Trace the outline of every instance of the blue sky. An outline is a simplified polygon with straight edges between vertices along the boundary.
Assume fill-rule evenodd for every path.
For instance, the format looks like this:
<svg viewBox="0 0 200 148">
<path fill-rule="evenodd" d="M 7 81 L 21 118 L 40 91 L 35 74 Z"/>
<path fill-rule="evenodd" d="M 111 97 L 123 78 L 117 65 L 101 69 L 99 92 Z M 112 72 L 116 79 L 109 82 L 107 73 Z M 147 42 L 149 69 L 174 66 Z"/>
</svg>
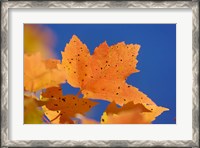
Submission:
<svg viewBox="0 0 200 148">
<path fill-rule="evenodd" d="M 81 39 L 82 42 L 86 44 L 92 54 L 96 46 L 105 41 L 107 41 L 108 45 L 112 45 L 117 43 L 123 41 L 128 44 L 140 44 L 141 46 L 138 57 L 137 56 L 138 61 L 137 68 L 141 72 L 133 74 L 128 77 L 127 82 L 138 88 L 143 92 L 149 96 L 157 105 L 166 107 L 170 109 L 169 111 L 165 112 L 152 123 L 159 124 L 174 124 L 176 123 L 174 119 L 176 116 L 176 24 L 44 24 L 52 30 L 56 37 L 55 52 L 57 58 L 61 59 L 61 51 L 63 51 L 65 47 L 66 43 L 68 43 L 74 33 L 76 35 Z M 100 101 L 101 103 L 92 109 L 93 114 L 88 113 L 88 116 L 98 120 L 100 115 L 108 104 L 108 102 Z M 76 94 L 79 90 L 74 88 L 67 84 L 63 85 L 64 94 Z"/>
</svg>

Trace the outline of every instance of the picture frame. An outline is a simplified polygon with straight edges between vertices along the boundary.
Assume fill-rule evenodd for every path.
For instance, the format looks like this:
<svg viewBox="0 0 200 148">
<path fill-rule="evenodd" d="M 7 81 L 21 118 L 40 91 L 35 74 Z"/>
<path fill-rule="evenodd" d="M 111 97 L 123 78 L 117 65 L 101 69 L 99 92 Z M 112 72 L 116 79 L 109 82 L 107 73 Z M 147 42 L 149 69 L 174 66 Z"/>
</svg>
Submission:
<svg viewBox="0 0 200 148">
<path fill-rule="evenodd" d="M 2 1 L 1 4 L 1 37 L 2 41 L 1 50 L 1 68 L 2 66 L 1 75 L 2 84 L 1 89 L 1 127 L 1 146 L 4 147 L 39 147 L 37 146 L 46 147 L 59 147 L 84 146 L 89 147 L 93 146 L 106 147 L 149 147 L 147 146 L 160 147 L 199 147 L 199 120 L 198 122 L 199 114 L 199 85 L 198 81 L 199 77 L 199 2 L 195 1 L 163 1 L 158 2 L 148 1 L 117 1 L 86 1 L 82 2 L 68 1 L 63 2 L 49 1 L 44 1 L 40 2 L 34 1 Z M 123 8 L 127 9 L 136 8 L 152 8 L 161 9 L 168 8 L 172 9 L 177 8 L 187 8 L 192 9 L 192 53 L 192 75 L 193 77 L 192 88 L 192 140 L 116 140 L 52 140 L 9 140 L 9 132 L 11 132 L 9 128 L 9 86 L 10 82 L 9 77 L 9 61 L 8 63 L 9 55 L 9 9 L 18 9 L 20 8 L 49 8 L 47 9 L 56 8 L 109 8 Z"/>
</svg>

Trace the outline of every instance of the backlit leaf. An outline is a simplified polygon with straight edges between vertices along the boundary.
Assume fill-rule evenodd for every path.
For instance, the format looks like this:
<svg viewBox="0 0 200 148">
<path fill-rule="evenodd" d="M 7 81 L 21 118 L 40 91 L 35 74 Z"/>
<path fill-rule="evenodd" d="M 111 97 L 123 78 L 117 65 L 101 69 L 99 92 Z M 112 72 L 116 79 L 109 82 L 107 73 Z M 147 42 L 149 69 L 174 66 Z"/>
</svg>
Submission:
<svg viewBox="0 0 200 148">
<path fill-rule="evenodd" d="M 61 83 L 65 82 L 66 78 L 66 76 L 65 72 L 61 69 L 55 68 L 54 66 L 46 67 L 43 57 L 42 58 L 41 54 L 37 53 L 38 54 L 29 55 L 25 54 L 24 57 L 24 84 L 25 90 L 28 90 L 34 92 L 44 88 L 52 87 L 53 86 L 57 86 Z"/>
<path fill-rule="evenodd" d="M 109 47 L 106 42 L 102 43 L 99 47 L 95 48 L 94 54 L 90 55 L 89 51 L 86 45 L 81 42 L 77 36 L 73 35 L 72 39 L 70 41 L 66 46 L 64 52 L 62 52 L 62 62 L 60 66 L 64 68 L 67 74 L 67 79 L 68 83 L 75 87 L 80 87 L 85 98 L 103 99 L 111 102 L 114 101 L 118 104 L 122 105 L 132 100 L 135 103 L 141 103 L 156 104 L 143 93 L 136 88 L 126 83 L 126 78 L 131 74 L 138 71 L 136 68 L 137 61 L 136 57 L 137 57 L 140 45 L 136 44 L 128 44 L 128 45 L 123 42 L 113 45 Z"/>
<path fill-rule="evenodd" d="M 148 124 L 155 120 L 155 118 L 161 114 L 163 112 L 169 110 L 167 109 L 159 106 L 153 105 L 137 104 L 133 104 L 133 102 L 129 102 L 121 107 L 117 107 L 115 103 L 116 102 L 113 102 L 109 104 L 107 108 L 103 114 L 101 118 L 101 123 L 104 124 Z"/>
<path fill-rule="evenodd" d="M 78 97 L 74 95 L 70 95 L 62 96 L 62 91 L 60 91 L 60 87 L 56 88 L 57 87 L 52 87 L 54 88 L 49 88 L 45 90 L 47 91 L 42 93 L 43 97 L 49 97 L 49 100 L 47 104 L 46 103 L 46 108 L 49 110 L 59 112 L 59 113 L 57 116 L 59 116 L 59 123 L 73 123 L 73 120 L 72 122 L 71 118 L 76 116 L 76 114 L 83 114 L 83 116 L 86 112 L 91 111 L 89 110 L 97 104 L 97 103 L 85 98 L 78 98 Z M 52 119 L 52 115 L 50 118 Z M 55 119 L 56 117 L 56 116 L 54 117 Z M 48 118 L 48 115 L 47 116 Z"/>
</svg>

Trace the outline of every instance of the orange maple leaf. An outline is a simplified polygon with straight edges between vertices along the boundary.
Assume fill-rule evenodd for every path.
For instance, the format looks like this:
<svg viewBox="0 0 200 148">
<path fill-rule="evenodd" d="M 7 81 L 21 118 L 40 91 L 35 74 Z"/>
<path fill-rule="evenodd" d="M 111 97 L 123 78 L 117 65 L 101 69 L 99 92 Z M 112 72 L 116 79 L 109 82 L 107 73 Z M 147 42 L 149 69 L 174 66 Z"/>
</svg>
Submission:
<svg viewBox="0 0 200 148">
<path fill-rule="evenodd" d="M 72 118 L 70 117 L 75 117 L 76 114 L 83 114 L 83 115 L 87 112 L 98 103 L 85 98 L 78 98 L 77 96 L 73 95 L 68 95 L 64 96 L 62 95 L 62 91 L 60 87 L 54 87 L 46 89 L 46 92 L 43 92 L 42 95 L 44 97 L 49 98 L 49 100 L 45 105 L 44 111 L 45 111 L 46 116 L 50 118 L 51 121 L 55 123 L 54 120 L 58 119 L 59 117 L 59 123 L 74 123 L 74 121 L 70 119 Z M 54 118 L 53 119 L 52 114 L 54 114 Z M 51 111 L 55 111 L 58 113 L 53 112 Z M 51 113 L 49 111 L 50 109 Z"/>
<path fill-rule="evenodd" d="M 96 48 L 93 55 L 91 55 L 86 45 L 81 42 L 77 36 L 73 35 L 72 39 L 70 41 L 66 46 L 64 52 L 62 52 L 62 64 L 57 66 L 64 68 L 67 75 L 66 80 L 67 78 L 68 83 L 74 87 L 80 87 L 82 92 L 86 98 L 100 99 L 110 101 L 110 102 L 115 101 L 117 104 L 122 105 L 132 100 L 135 104 L 140 103 L 146 103 L 150 104 L 155 105 L 155 103 L 143 93 L 138 90 L 137 88 L 130 85 L 125 82 L 126 78 L 131 74 L 139 71 L 136 69 L 137 61 L 136 57 L 137 57 L 140 45 L 136 44 L 131 44 L 127 45 L 123 42 L 117 44 L 109 47 L 106 42 L 102 43 L 99 47 Z"/>
<path fill-rule="evenodd" d="M 24 57 L 24 84 L 25 90 L 27 90 L 33 92 L 37 91 L 41 89 L 50 87 L 54 86 L 58 86 L 61 83 L 65 82 L 66 78 L 66 74 L 62 69 L 58 69 L 56 65 L 59 63 L 61 63 L 56 60 L 51 60 L 51 59 L 47 61 L 44 60 L 40 53 L 35 53 L 37 54 L 29 55 L 25 54 Z M 47 64 L 48 63 L 50 64 Z M 49 66 L 46 66 L 47 65 Z"/>
<path fill-rule="evenodd" d="M 109 104 L 104 112 L 106 112 L 108 114 L 117 114 L 121 112 L 130 110 L 134 109 L 135 111 L 142 112 L 151 112 L 150 110 L 146 108 L 143 104 L 134 104 L 132 101 L 125 104 L 121 107 L 118 107 L 116 103 L 114 101 Z"/>
<path fill-rule="evenodd" d="M 107 107 L 102 116 L 100 121 L 96 121 L 93 119 L 91 119 L 81 115 L 77 115 L 77 119 L 78 117 L 80 119 L 82 124 L 149 124 L 153 122 L 151 121 L 154 121 L 156 117 L 160 115 L 163 111 L 167 111 L 169 109 L 162 107 L 158 107 L 160 106 L 153 105 L 135 104 L 133 102 L 129 102 L 121 107 L 118 107 L 116 103 L 115 102 L 111 102 Z"/>
<path fill-rule="evenodd" d="M 134 104 L 133 102 L 129 102 L 121 107 L 118 107 L 116 103 L 115 102 L 111 102 L 107 107 L 102 116 L 100 121 L 96 121 L 93 119 L 88 118 L 82 115 L 77 115 L 76 117 L 80 119 L 82 124 L 149 124 L 153 122 L 157 116 L 158 116 L 164 111 L 168 110 L 168 109 L 163 107 L 159 107 L 155 105 L 150 105 L 152 106 L 141 104 Z"/>
<path fill-rule="evenodd" d="M 57 65 L 60 64 L 60 60 L 54 59 L 48 59 L 44 61 L 46 68 L 51 69 L 57 69 Z"/>
<path fill-rule="evenodd" d="M 155 105 L 150 105 L 152 106 L 141 104 L 134 104 L 133 102 L 129 102 L 121 107 L 117 107 L 115 102 L 113 102 L 109 104 L 107 108 L 103 114 L 101 118 L 101 123 L 104 124 L 148 124 L 155 120 L 156 117 L 158 116 L 164 111 L 169 110 L 163 107 L 159 107 Z"/>
</svg>

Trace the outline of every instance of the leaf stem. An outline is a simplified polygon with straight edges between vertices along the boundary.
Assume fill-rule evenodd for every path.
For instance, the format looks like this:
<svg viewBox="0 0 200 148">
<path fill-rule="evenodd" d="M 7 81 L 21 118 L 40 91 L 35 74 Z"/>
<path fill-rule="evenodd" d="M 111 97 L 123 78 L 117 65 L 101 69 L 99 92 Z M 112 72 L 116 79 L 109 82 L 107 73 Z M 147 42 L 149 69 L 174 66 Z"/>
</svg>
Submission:
<svg viewBox="0 0 200 148">
<path fill-rule="evenodd" d="M 79 90 L 79 91 L 76 95 L 78 98 L 81 93 L 81 90 Z"/>
<path fill-rule="evenodd" d="M 61 116 L 61 112 L 60 114 L 58 114 L 55 118 L 50 121 L 51 122 L 55 120 L 60 116 Z"/>
</svg>

